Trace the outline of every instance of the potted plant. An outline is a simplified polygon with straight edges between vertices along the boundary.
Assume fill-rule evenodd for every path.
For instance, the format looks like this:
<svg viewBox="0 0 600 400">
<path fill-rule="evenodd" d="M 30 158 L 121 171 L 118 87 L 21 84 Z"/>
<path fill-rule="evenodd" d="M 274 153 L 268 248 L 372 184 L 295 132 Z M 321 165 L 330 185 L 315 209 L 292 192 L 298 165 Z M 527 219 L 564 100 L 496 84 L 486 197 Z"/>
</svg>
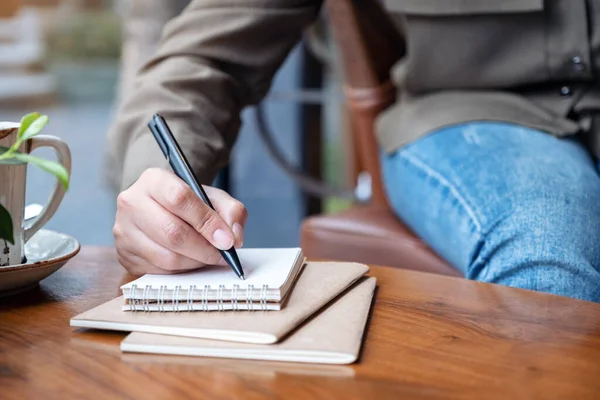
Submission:
<svg viewBox="0 0 600 400">
<path fill-rule="evenodd" d="M 27 115 L 22 118 L 20 127 L 18 131 L 17 140 L 10 148 L 0 147 L 0 169 L 2 165 L 20 163 L 31 163 L 48 172 L 56 176 L 65 188 L 68 189 L 70 177 L 65 168 L 59 163 L 52 161 L 43 159 L 19 152 L 18 149 L 23 142 L 39 134 L 49 120 L 47 116 L 35 112 Z M 7 210 L 0 203 L 0 240 L 14 244 L 14 229 L 11 217 Z"/>
</svg>

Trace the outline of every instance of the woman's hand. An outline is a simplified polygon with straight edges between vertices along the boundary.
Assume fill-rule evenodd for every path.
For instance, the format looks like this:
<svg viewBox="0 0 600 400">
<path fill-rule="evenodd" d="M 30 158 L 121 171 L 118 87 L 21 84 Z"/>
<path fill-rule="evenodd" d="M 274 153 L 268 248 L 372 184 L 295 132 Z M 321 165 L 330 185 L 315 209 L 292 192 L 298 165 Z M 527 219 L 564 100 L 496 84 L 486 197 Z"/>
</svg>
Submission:
<svg viewBox="0 0 600 400">
<path fill-rule="evenodd" d="M 247 218 L 247 212 L 244 205 L 220 189 L 203 186 L 216 211 L 209 208 L 184 182 L 171 172 L 161 169 L 148 169 L 134 184 L 118 196 L 116 217 L 113 232 L 119 262 L 132 274 L 139 275 L 147 273 L 160 274 L 169 274 L 198 268 L 207 265 L 227 265 L 218 251 L 242 246 L 244 226 Z"/>
</svg>

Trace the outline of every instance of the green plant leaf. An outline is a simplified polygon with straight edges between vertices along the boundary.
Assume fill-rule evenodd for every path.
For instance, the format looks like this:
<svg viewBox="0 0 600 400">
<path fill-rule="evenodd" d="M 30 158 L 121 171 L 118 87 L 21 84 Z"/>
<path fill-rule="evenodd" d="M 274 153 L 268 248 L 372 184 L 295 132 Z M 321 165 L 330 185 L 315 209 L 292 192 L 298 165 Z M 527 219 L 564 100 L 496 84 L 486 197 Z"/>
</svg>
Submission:
<svg viewBox="0 0 600 400">
<path fill-rule="evenodd" d="M 12 158 L 0 159 L 0 165 L 14 165 L 25 164 L 25 162 L 13 157 Z"/>
<path fill-rule="evenodd" d="M 21 136 L 19 136 L 19 140 L 21 143 L 33 137 L 39 133 L 49 121 L 49 119 L 46 115 L 42 115 L 30 123 Z"/>
<path fill-rule="evenodd" d="M 69 186 L 69 175 L 66 169 L 61 164 L 51 161 L 35 157 L 30 155 L 19 153 L 15 153 L 14 156 L 17 159 L 26 162 L 34 164 L 40 168 L 56 176 L 60 181 L 67 190 Z"/>
<path fill-rule="evenodd" d="M 31 113 L 22 118 L 21 125 L 18 132 L 18 137 L 16 141 L 5 153 L 0 155 L 0 159 L 5 159 L 12 156 L 20 147 L 22 143 L 38 134 L 48 122 L 49 118 L 45 115 L 41 115 L 38 113 Z"/>
<path fill-rule="evenodd" d="M 13 164 L 24 164 L 25 162 L 19 160 L 14 158 L 14 152 L 9 154 L 6 157 L 5 154 L 9 152 L 9 149 L 5 147 L 0 147 L 0 165 Z"/>
<path fill-rule="evenodd" d="M 18 138 L 21 138 L 26 130 L 27 130 L 32 123 L 40 117 L 40 113 L 34 112 L 24 116 L 21 120 L 20 125 L 18 132 Z"/>
<path fill-rule="evenodd" d="M 3 239 L 12 244 L 14 244 L 14 241 L 12 219 L 10 215 L 6 209 L 0 204 L 0 239 Z"/>
</svg>

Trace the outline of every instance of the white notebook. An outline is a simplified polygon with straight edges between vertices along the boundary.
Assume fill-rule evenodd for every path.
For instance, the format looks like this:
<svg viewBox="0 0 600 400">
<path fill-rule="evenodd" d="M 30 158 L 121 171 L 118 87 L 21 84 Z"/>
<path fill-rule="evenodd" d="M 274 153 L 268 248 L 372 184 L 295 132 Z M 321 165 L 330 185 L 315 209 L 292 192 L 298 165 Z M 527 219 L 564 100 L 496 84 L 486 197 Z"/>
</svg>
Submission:
<svg viewBox="0 0 600 400">
<path fill-rule="evenodd" d="M 368 316 L 376 286 L 376 279 L 371 277 L 363 280 L 327 306 L 278 343 L 265 345 L 240 343 L 137 332 L 131 333 L 121 344 L 121 351 L 128 352 L 210 357 L 313 363 L 338 364 L 347 364 L 355 362 L 360 352 Z"/>
<path fill-rule="evenodd" d="M 228 266 L 207 266 L 195 271 L 171 275 L 158 275 L 148 274 L 121 287 L 124 300 L 123 311 L 212 311 L 235 310 L 281 310 L 281 305 L 302 268 L 305 260 L 301 248 L 247 248 L 237 250 L 246 279 L 241 281 Z"/>
</svg>

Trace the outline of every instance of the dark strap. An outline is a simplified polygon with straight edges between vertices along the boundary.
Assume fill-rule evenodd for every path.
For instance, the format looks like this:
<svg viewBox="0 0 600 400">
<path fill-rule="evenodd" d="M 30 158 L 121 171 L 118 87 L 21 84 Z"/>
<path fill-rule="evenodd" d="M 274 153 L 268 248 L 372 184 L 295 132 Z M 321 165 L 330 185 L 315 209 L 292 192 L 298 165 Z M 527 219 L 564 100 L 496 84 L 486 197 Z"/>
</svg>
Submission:
<svg viewBox="0 0 600 400">
<path fill-rule="evenodd" d="M 345 82 L 347 99 L 353 110 L 358 113 L 355 117 L 356 133 L 355 141 L 364 165 L 372 177 L 373 189 L 373 201 L 383 203 L 383 191 L 379 173 L 375 140 L 372 130 L 372 121 L 370 117 L 375 115 L 391 101 L 393 88 L 389 87 L 389 72 L 391 67 L 404 53 L 404 41 L 386 12 L 376 0 L 326 0 L 326 10 L 332 33 L 337 49 L 340 53 Z M 259 134 L 268 151 L 281 169 L 289 176 L 306 192 L 319 197 L 336 196 L 359 202 L 366 202 L 370 200 L 349 189 L 333 187 L 311 177 L 289 162 L 274 142 L 273 137 L 265 118 L 263 104 L 256 106 L 255 115 Z"/>
</svg>

